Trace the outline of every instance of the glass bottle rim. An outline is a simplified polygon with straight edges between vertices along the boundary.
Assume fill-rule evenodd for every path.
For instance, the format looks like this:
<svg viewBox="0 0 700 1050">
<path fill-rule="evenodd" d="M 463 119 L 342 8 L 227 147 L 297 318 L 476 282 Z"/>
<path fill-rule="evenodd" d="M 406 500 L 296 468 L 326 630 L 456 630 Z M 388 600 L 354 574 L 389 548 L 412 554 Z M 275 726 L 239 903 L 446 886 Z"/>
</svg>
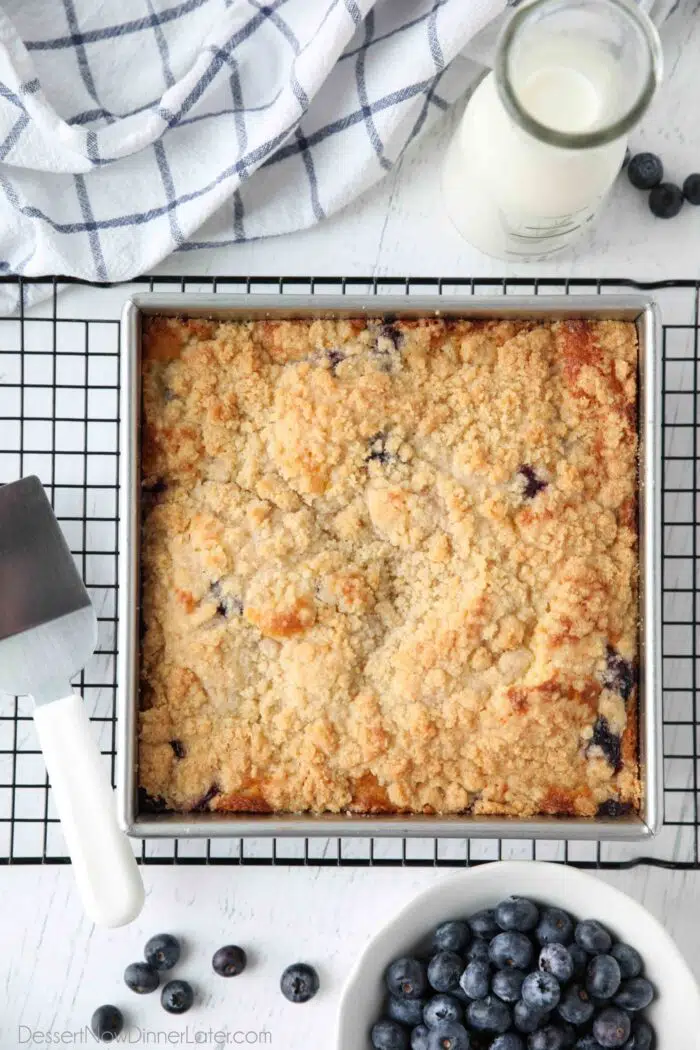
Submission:
<svg viewBox="0 0 700 1050">
<path fill-rule="evenodd" d="M 539 9 L 557 4 L 560 0 L 526 0 L 522 7 L 516 11 L 504 28 L 498 43 L 494 68 L 500 98 L 509 114 L 521 128 L 542 142 L 565 149 L 585 149 L 604 145 L 622 137 L 640 120 L 652 100 L 661 80 L 663 71 L 663 53 L 660 38 L 655 25 L 635 0 L 600 0 L 628 16 L 641 30 L 648 49 L 649 67 L 645 83 L 634 103 L 626 113 L 614 122 L 589 132 L 562 132 L 538 121 L 521 104 L 511 82 L 508 70 L 508 61 L 511 48 L 522 25 Z"/>
</svg>

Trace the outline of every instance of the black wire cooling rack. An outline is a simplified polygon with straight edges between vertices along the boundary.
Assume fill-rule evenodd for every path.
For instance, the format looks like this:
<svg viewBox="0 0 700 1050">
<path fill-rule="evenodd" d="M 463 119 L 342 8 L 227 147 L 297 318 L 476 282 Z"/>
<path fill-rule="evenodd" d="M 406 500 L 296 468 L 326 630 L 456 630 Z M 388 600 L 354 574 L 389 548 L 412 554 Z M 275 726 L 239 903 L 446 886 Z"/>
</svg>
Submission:
<svg viewBox="0 0 700 1050">
<path fill-rule="evenodd" d="M 551 279 L 476 279 L 155 277 L 120 286 L 88 285 L 59 278 L 27 279 L 0 276 L 0 298 L 10 296 L 18 307 L 13 315 L 0 317 L 0 484 L 34 472 L 44 483 L 95 603 L 99 624 L 98 650 L 78 681 L 99 736 L 102 752 L 114 775 L 119 491 L 118 487 L 119 345 L 121 307 L 129 292 L 146 287 L 183 292 L 381 293 L 498 294 L 606 294 L 632 289 L 651 291 L 660 306 L 663 324 L 662 580 L 656 581 L 657 599 L 663 603 L 662 662 L 663 704 L 664 825 L 659 835 L 641 848 L 635 844 L 541 841 L 350 838 L 314 839 L 152 840 L 133 844 L 142 863 L 397 866 L 457 866 L 507 858 L 553 860 L 585 867 L 622 868 L 644 863 L 679 869 L 700 869 L 700 713 L 697 701 L 700 579 L 698 551 L 700 467 L 698 442 L 700 319 L 700 281 L 677 280 L 642 284 L 627 280 Z M 35 735 L 28 699 L 0 695 L 0 864 L 66 863 L 65 849 Z"/>
</svg>

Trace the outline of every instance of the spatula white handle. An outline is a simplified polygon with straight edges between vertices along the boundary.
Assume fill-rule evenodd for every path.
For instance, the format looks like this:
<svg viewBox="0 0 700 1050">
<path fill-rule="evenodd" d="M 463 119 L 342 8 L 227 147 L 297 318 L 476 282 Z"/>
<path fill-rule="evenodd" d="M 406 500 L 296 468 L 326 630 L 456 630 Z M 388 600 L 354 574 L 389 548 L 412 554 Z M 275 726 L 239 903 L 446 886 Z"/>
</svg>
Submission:
<svg viewBox="0 0 700 1050">
<path fill-rule="evenodd" d="M 128 840 L 117 824 L 114 795 L 82 699 L 75 694 L 56 701 L 37 705 L 34 711 L 34 719 L 41 748 L 45 759 L 52 791 L 80 894 L 87 914 L 97 924 L 113 927 L 128 923 L 139 914 L 145 898 L 141 876 Z"/>
</svg>

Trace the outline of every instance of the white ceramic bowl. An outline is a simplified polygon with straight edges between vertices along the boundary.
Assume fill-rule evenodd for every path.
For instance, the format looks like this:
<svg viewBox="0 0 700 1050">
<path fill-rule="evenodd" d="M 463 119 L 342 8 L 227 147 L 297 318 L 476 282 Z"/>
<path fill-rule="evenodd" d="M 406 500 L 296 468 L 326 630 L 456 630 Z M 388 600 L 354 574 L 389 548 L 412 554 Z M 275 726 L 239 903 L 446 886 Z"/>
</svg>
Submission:
<svg viewBox="0 0 700 1050">
<path fill-rule="evenodd" d="M 540 902 L 561 907 L 579 919 L 598 918 L 617 938 L 634 946 L 644 958 L 646 974 L 657 989 L 657 999 L 647 1014 L 657 1033 L 657 1050 L 692 1050 L 700 1044 L 700 990 L 676 946 L 660 924 L 638 902 L 591 875 L 563 865 L 532 862 L 505 862 L 485 865 L 435 883 L 406 906 L 376 934 L 354 966 L 342 993 L 335 1050 L 368 1050 L 370 1027 L 379 1016 L 384 995 L 383 974 L 390 961 L 417 948 L 439 922 L 452 918 L 465 917 L 481 909 L 491 907 L 511 894 L 528 896 Z"/>
</svg>

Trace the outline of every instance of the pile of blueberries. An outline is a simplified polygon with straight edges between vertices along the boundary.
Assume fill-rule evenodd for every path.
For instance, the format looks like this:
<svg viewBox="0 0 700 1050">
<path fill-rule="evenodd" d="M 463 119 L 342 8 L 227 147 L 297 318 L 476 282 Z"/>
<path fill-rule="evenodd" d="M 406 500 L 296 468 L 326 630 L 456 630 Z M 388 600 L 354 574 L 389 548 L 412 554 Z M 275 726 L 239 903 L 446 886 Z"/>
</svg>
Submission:
<svg viewBox="0 0 700 1050">
<path fill-rule="evenodd" d="M 636 949 L 615 940 L 602 924 L 592 919 L 577 922 L 560 908 L 540 907 L 526 898 L 509 897 L 492 910 L 481 911 L 467 920 L 444 921 L 433 933 L 431 952 L 396 959 L 387 969 L 385 977 L 388 993 L 383 1017 L 370 1030 L 374 1050 L 576 1050 L 652 1050 L 654 1031 L 641 1014 L 655 998 L 652 984 L 642 976 L 643 961 Z"/>
<path fill-rule="evenodd" d="M 158 934 L 147 941 L 144 950 L 144 960 L 129 964 L 124 971 L 124 982 L 129 989 L 138 994 L 150 994 L 160 986 L 160 974 L 171 970 L 177 965 L 181 955 L 181 942 L 171 934 Z M 279 985 L 282 993 L 291 1003 L 304 1003 L 314 997 L 319 988 L 318 973 L 306 963 L 296 963 L 287 967 L 282 974 Z M 187 980 L 169 980 L 161 989 L 161 1005 L 166 1012 L 175 1015 L 184 1014 L 193 1006 L 195 996 L 192 985 Z M 93 1035 L 100 1041 L 111 1042 L 119 1036 L 124 1026 L 124 1018 L 120 1009 L 109 1003 L 95 1009 L 91 1021 Z M 215 952 L 212 959 L 212 969 L 218 975 L 226 978 L 240 975 L 247 966 L 247 953 L 238 945 L 226 945 Z"/>
<path fill-rule="evenodd" d="M 679 213 L 685 201 L 693 205 L 700 205 L 700 173 L 693 173 L 687 176 L 681 187 L 668 181 L 663 181 L 664 171 L 662 161 L 655 153 L 643 152 L 625 159 L 629 182 L 637 189 L 649 191 L 649 208 L 657 218 L 673 218 Z"/>
</svg>

